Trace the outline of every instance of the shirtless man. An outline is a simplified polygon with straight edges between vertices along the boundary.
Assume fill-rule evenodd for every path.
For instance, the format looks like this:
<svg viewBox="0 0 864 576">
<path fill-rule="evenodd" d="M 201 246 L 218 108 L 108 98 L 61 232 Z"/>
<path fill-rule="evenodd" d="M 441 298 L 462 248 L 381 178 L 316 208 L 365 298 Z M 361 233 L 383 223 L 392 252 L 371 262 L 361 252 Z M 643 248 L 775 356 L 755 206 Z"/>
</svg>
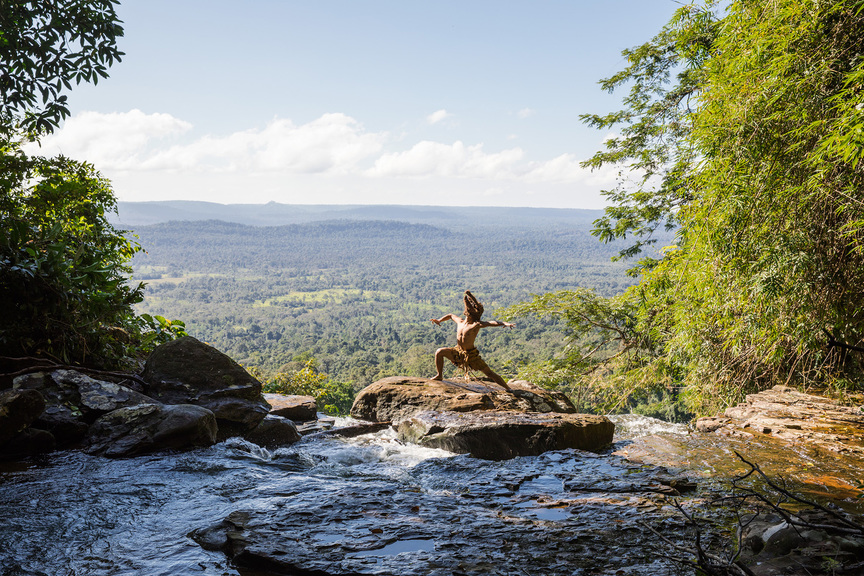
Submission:
<svg viewBox="0 0 864 576">
<path fill-rule="evenodd" d="M 481 320 L 484 309 L 481 303 L 472 295 L 470 291 L 466 291 L 463 299 L 465 306 L 465 320 L 453 314 L 448 314 L 439 319 L 430 319 L 437 325 L 446 320 L 453 320 L 457 325 L 457 347 L 439 348 L 435 354 L 435 362 L 437 373 L 432 379 L 437 380 L 442 380 L 444 359 L 450 360 L 453 364 L 466 370 L 469 369 L 481 371 L 488 377 L 505 389 L 510 390 L 502 377 L 497 374 L 483 361 L 474 345 L 475 338 L 481 328 L 490 327 L 515 327 L 512 323 L 498 321 L 486 322 Z"/>
</svg>

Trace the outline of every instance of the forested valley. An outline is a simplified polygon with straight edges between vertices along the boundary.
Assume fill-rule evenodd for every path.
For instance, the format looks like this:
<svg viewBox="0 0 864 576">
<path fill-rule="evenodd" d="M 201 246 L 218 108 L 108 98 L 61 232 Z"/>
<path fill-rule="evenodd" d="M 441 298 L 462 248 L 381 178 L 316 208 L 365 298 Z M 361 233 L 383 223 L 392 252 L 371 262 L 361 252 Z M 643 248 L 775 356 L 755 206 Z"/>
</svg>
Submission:
<svg viewBox="0 0 864 576">
<path fill-rule="evenodd" d="M 279 374 L 295 374 L 308 367 L 356 390 L 382 377 L 394 375 L 431 376 L 435 348 L 455 343 L 455 325 L 436 327 L 428 319 L 450 312 L 462 314 L 462 293 L 469 288 L 486 304 L 485 319 L 494 319 L 498 310 L 547 291 L 590 286 L 603 296 L 613 296 L 632 283 L 622 264 L 610 261 L 618 246 L 601 244 L 590 233 L 590 224 L 600 211 L 538 211 L 493 208 L 489 209 L 411 208 L 412 219 L 434 221 L 436 225 L 396 220 L 353 219 L 315 220 L 345 213 L 334 207 L 303 218 L 306 222 L 279 226 L 257 226 L 213 220 L 187 220 L 131 227 L 146 250 L 133 259 L 133 279 L 147 282 L 144 301 L 138 305 L 139 312 L 184 321 L 188 333 L 217 347 L 247 367 L 256 369 L 265 381 Z M 487 328 L 477 342 L 487 361 L 506 377 L 514 377 L 524 364 L 551 359 L 563 349 L 566 328 L 551 318 L 520 318 L 515 330 Z M 121 221 L 147 206 L 125 203 L 120 206 Z M 370 215 L 395 213 L 379 208 Z"/>
</svg>

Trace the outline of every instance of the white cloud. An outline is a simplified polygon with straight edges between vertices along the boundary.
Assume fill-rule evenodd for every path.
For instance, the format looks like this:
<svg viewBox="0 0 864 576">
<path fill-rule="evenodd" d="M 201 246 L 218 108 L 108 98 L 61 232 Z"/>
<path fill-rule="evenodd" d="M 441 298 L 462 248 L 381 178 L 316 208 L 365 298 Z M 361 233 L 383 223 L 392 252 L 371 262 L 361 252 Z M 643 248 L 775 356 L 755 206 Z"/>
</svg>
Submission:
<svg viewBox="0 0 864 576">
<path fill-rule="evenodd" d="M 143 160 L 142 156 L 148 144 L 168 137 L 181 135 L 191 130 L 192 124 L 163 113 L 146 114 L 136 109 L 125 113 L 111 113 L 83 112 L 69 118 L 60 130 L 42 139 L 41 148 L 36 145 L 28 147 L 29 152 L 47 155 L 62 154 L 72 157 L 85 159 L 101 169 L 133 169 Z"/>
<path fill-rule="evenodd" d="M 206 135 L 189 142 L 168 144 L 163 141 L 170 137 L 176 137 L 191 130 L 193 125 L 166 114 L 145 114 L 136 109 L 126 113 L 107 114 L 84 112 L 71 118 L 53 135 L 43 140 L 42 154 L 62 153 L 94 163 L 101 170 L 125 170 L 140 171 L 163 170 L 214 170 L 219 172 L 241 170 L 311 173 L 331 172 L 340 173 L 354 170 L 357 163 L 379 152 L 386 138 L 385 134 L 367 133 L 357 121 L 343 114 L 326 114 L 307 124 L 296 126 L 290 120 L 276 118 L 261 129 L 252 129 L 221 136 Z"/>
<path fill-rule="evenodd" d="M 448 113 L 445 109 L 441 109 L 431 114 L 426 117 L 428 124 L 433 125 L 438 123 L 447 118 L 452 116 L 452 114 Z"/>
<path fill-rule="evenodd" d="M 517 113 L 518 118 L 523 119 L 530 117 L 536 114 L 536 110 L 529 108 L 524 108 L 520 110 Z"/>
<path fill-rule="evenodd" d="M 593 172 L 580 166 L 574 154 L 561 154 L 549 160 L 531 160 L 520 146 L 487 153 L 482 143 L 419 141 L 398 152 L 397 148 L 410 134 L 398 138 L 388 133 L 369 131 L 358 121 L 342 113 L 326 114 L 300 126 L 288 119 L 275 118 L 264 126 L 220 135 L 196 135 L 190 123 L 167 114 L 148 114 L 134 110 L 124 113 L 103 114 L 86 111 L 68 119 L 63 128 L 43 140 L 43 149 L 29 152 L 50 155 L 60 153 L 91 162 L 112 181 L 120 199 L 199 199 L 228 202 L 279 202 L 366 203 L 387 202 L 460 204 L 478 201 L 503 205 L 598 205 L 598 189 L 613 184 L 619 167 L 607 166 Z M 443 109 L 429 117 L 447 118 Z"/>
<path fill-rule="evenodd" d="M 514 175 L 523 156 L 522 150 L 517 148 L 489 154 L 482 151 L 482 144 L 466 147 L 460 140 L 450 145 L 423 140 L 405 152 L 383 154 L 367 174 L 375 176 L 438 176 L 499 179 Z"/>
<path fill-rule="evenodd" d="M 262 129 L 237 132 L 224 137 L 206 136 L 188 144 L 178 145 L 153 155 L 143 167 L 151 169 L 196 169 L 274 171 L 297 173 L 343 173 L 353 171 L 358 163 L 380 151 L 386 138 L 384 134 L 366 133 L 357 121 L 343 114 L 326 114 L 315 120 L 299 127 L 287 119 L 275 119 Z"/>
</svg>

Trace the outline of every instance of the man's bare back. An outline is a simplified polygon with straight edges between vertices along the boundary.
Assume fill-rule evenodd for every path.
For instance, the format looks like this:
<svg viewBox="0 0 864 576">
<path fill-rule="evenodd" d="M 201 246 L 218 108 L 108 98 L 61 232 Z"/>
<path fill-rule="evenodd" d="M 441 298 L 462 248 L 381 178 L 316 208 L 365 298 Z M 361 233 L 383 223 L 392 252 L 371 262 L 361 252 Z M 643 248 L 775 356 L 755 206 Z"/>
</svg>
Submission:
<svg viewBox="0 0 864 576">
<path fill-rule="evenodd" d="M 466 290 L 464 299 L 465 305 L 465 319 L 453 314 L 448 314 L 439 319 L 430 319 L 437 325 L 444 321 L 451 320 L 457 324 L 457 346 L 452 348 L 441 348 L 436 351 L 435 360 L 437 373 L 432 379 L 443 380 L 443 362 L 445 358 L 457 366 L 481 371 L 488 377 L 501 386 L 509 390 L 506 382 L 485 363 L 480 356 L 474 344 L 477 334 L 481 328 L 492 327 L 515 327 L 512 323 L 497 321 L 487 322 L 480 320 L 483 311 L 483 307 L 470 292 Z"/>
</svg>

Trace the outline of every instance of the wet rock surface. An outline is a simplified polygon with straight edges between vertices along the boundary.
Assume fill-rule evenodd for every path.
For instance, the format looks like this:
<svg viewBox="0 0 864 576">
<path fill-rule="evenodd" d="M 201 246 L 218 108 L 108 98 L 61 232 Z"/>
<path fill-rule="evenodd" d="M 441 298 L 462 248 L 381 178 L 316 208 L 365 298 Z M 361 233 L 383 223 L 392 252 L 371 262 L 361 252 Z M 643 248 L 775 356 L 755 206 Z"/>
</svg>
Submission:
<svg viewBox="0 0 864 576">
<path fill-rule="evenodd" d="M 216 441 L 217 424 L 213 413 L 206 409 L 195 405 L 166 405 L 150 403 L 117 409 L 97 419 L 90 428 L 88 436 L 88 452 L 111 457 L 126 457 L 165 449 L 186 449 L 198 446 L 208 446 Z"/>
<path fill-rule="evenodd" d="M 204 548 L 223 551 L 236 565 L 276 574 L 346 575 L 351 574 L 411 575 L 516 574 L 616 574 L 676 574 L 675 568 L 652 552 L 653 534 L 641 524 L 655 521 L 671 536 L 684 530 L 666 495 L 658 491 L 657 469 L 634 465 L 617 458 L 568 449 L 536 457 L 511 459 L 504 464 L 461 456 L 428 460 L 415 466 L 401 482 L 367 478 L 361 485 L 316 484 L 317 504 L 312 508 L 302 486 L 295 495 L 275 496 L 267 509 L 238 509 L 212 525 L 199 527 L 189 535 Z M 571 490 L 566 486 L 577 477 L 597 485 L 594 490 Z M 615 485 L 626 476 L 630 491 L 605 492 L 603 482 Z"/>
<path fill-rule="evenodd" d="M 512 394 L 491 382 L 472 380 L 452 379 L 441 381 L 415 377 L 395 376 L 380 380 L 363 389 L 358 395 L 351 410 L 351 415 L 358 419 L 372 421 L 399 421 L 410 417 L 415 413 L 428 410 L 439 411 L 466 412 L 488 410 L 501 410 L 521 412 L 540 412 L 575 413 L 575 408 L 562 392 L 543 389 L 525 381 L 510 382 Z"/>
<path fill-rule="evenodd" d="M 769 390 L 747 396 L 746 401 L 726 410 L 723 415 L 698 419 L 695 430 L 726 435 L 750 437 L 758 435 L 765 435 L 790 443 L 804 443 L 840 453 L 853 453 L 864 457 L 864 414 L 858 406 L 843 406 L 831 399 L 807 394 L 785 386 L 776 386 Z"/>
<path fill-rule="evenodd" d="M 425 411 L 399 422 L 397 428 L 400 441 L 415 443 L 426 447 L 443 449 L 456 453 L 468 453 L 479 458 L 499 460 L 521 456 L 537 455 L 547 451 L 574 448 L 582 450 L 598 450 L 611 444 L 615 425 L 605 416 L 579 414 L 541 413 L 527 413 L 497 410 L 465 413 Z"/>
</svg>

